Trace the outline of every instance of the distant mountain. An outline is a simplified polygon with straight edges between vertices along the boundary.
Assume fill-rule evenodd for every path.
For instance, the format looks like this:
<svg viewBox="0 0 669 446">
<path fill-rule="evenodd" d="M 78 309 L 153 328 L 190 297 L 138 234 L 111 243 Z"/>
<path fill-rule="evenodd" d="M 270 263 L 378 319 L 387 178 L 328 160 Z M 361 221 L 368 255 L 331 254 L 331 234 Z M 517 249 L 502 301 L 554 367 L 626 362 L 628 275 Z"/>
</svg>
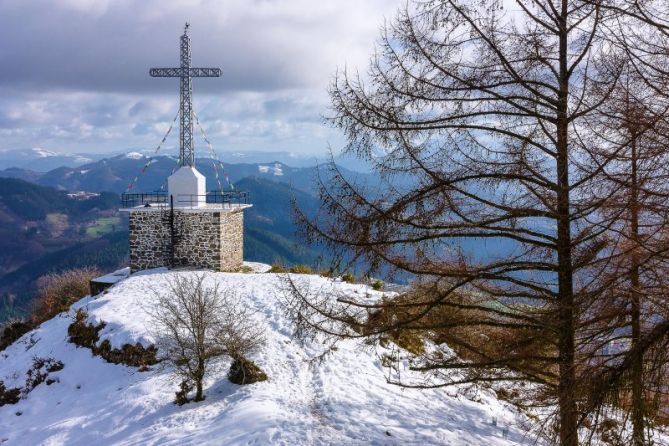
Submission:
<svg viewBox="0 0 669 446">
<path fill-rule="evenodd" d="M 43 274 L 85 264 L 91 264 L 107 270 L 124 262 L 127 254 L 127 228 L 124 216 L 119 215 L 120 195 L 131 183 L 133 192 L 148 192 L 163 189 L 166 179 L 177 166 L 177 160 L 168 156 L 149 158 L 138 152 L 131 152 L 73 167 L 63 166 L 44 172 L 15 167 L 0 171 L 0 321 L 8 314 L 1 309 L 13 302 L 15 307 L 26 308 L 35 291 L 35 280 Z M 307 214 L 314 214 L 320 205 L 313 182 L 319 173 L 317 167 L 293 167 L 277 161 L 262 163 L 223 163 L 200 157 L 196 162 L 197 167 L 207 178 L 207 190 L 230 189 L 226 175 L 237 189 L 250 192 L 252 207 L 245 212 L 245 260 L 289 265 L 299 263 L 316 264 L 323 254 L 320 248 L 306 246 L 298 241 L 292 207 L 293 198 Z M 355 173 L 342 168 L 344 174 L 372 185 L 379 183 L 374 175 Z M 99 196 L 74 195 L 72 191 L 86 191 Z M 220 183 L 215 179 L 217 170 Z"/>
<path fill-rule="evenodd" d="M 93 162 L 104 157 L 102 154 L 75 154 L 59 153 L 41 148 L 31 148 L 29 149 L 11 149 L 0 150 L 0 169 L 15 168 L 28 168 L 33 171 L 40 172 L 45 172 L 63 166 L 74 167 Z"/>
<path fill-rule="evenodd" d="M 119 194 L 107 192 L 84 199 L 50 187 L 37 185 L 13 178 L 0 178 L 0 322 L 9 315 L 8 309 L 27 309 L 34 294 L 36 279 L 47 273 L 85 265 L 96 266 L 105 271 L 124 265 L 128 252 L 127 225 L 125 217 L 119 215 Z M 314 214 L 320 202 L 311 194 L 292 188 L 289 184 L 256 177 L 239 180 L 237 187 L 250 192 L 254 206 L 245 212 L 245 260 L 289 265 L 299 263 L 314 264 L 322 253 L 298 242 L 291 206 L 293 198 L 308 214 Z"/>
<path fill-rule="evenodd" d="M 33 183 L 38 183 L 39 179 L 43 176 L 43 173 L 32 170 L 21 168 L 11 167 L 0 171 L 0 177 L 7 178 L 12 178 L 19 179 Z"/>
<path fill-rule="evenodd" d="M 240 164 L 268 164 L 277 162 L 295 167 L 312 167 L 318 164 L 319 159 L 312 155 L 303 154 L 284 151 L 280 152 L 246 151 L 240 151 L 238 152 L 223 152 L 219 154 L 219 159 L 225 163 Z"/>
<path fill-rule="evenodd" d="M 128 239 L 126 231 L 108 233 L 98 238 L 88 239 L 82 238 L 81 241 L 66 245 L 59 250 L 43 253 L 12 272 L 0 276 L 0 323 L 6 318 L 15 314 L 22 314 L 31 307 L 30 303 L 36 292 L 36 280 L 46 274 L 79 267 L 89 266 L 98 267 L 102 272 L 116 269 L 127 264 L 128 250 Z"/>
<path fill-rule="evenodd" d="M 314 264 L 322 253 L 316 249 L 299 242 L 296 236 L 297 228 L 293 219 L 291 199 L 295 199 L 301 210 L 312 216 L 318 208 L 320 202 L 313 196 L 302 191 L 293 189 L 287 184 L 277 183 L 261 178 L 247 178 L 242 180 L 236 185 L 240 188 L 249 192 L 253 206 L 245 212 L 245 260 L 269 263 L 295 264 L 299 263 Z"/>
<path fill-rule="evenodd" d="M 23 264 L 34 260 L 48 253 L 85 240 L 93 238 L 99 234 L 86 233 L 89 228 L 96 228 L 96 224 L 104 217 L 112 219 L 109 214 L 115 212 L 118 205 L 118 195 L 113 193 L 103 193 L 84 200 L 74 198 L 65 192 L 33 184 L 17 179 L 0 178 L 0 274 L 12 271 Z"/>
<path fill-rule="evenodd" d="M 314 167 L 319 164 L 327 163 L 331 160 L 330 155 L 326 153 L 315 155 L 291 152 L 273 152 L 251 151 L 243 152 L 221 152 L 219 157 L 222 161 L 235 164 L 241 163 L 250 164 L 268 164 L 276 162 L 294 167 Z M 343 155 L 336 155 L 334 158 L 336 164 L 354 172 L 367 173 L 371 172 L 371 165 L 355 157 Z"/>
<path fill-rule="evenodd" d="M 166 188 L 166 179 L 177 166 L 177 160 L 168 156 L 160 156 L 153 158 L 148 158 L 137 152 L 104 159 L 77 167 L 60 167 L 45 173 L 41 173 L 26 169 L 13 168 L 0 171 L 0 177 L 18 178 L 62 190 L 74 191 L 81 190 L 94 192 L 109 191 L 123 194 L 132 183 L 132 191 L 152 192 Z M 280 162 L 231 164 L 204 158 L 198 158 L 195 165 L 207 179 L 207 190 L 215 190 L 221 187 L 227 190 L 230 186 L 225 175 L 234 184 L 243 178 L 256 177 L 289 184 L 294 188 L 310 193 L 314 193 L 314 182 L 318 173 L 318 167 L 293 167 Z M 342 169 L 345 174 L 351 177 L 360 178 L 372 184 L 378 181 L 374 175 L 358 173 Z"/>
<path fill-rule="evenodd" d="M 0 320 L 4 319 L 2 309 L 13 304 L 18 306 L 33 293 L 32 283 L 37 277 L 53 270 L 62 269 L 61 265 L 73 266 L 76 262 L 91 258 L 97 259 L 93 264 L 102 266 L 117 266 L 115 261 L 106 262 L 100 259 L 111 254 L 102 249 L 106 244 L 90 245 L 90 252 L 93 257 L 86 257 L 84 246 L 120 229 L 122 225 L 117 212 L 119 195 L 107 192 L 95 195 L 76 196 L 47 187 L 37 185 L 13 178 L 0 178 Z M 75 247 L 74 252 L 66 251 Z"/>
</svg>

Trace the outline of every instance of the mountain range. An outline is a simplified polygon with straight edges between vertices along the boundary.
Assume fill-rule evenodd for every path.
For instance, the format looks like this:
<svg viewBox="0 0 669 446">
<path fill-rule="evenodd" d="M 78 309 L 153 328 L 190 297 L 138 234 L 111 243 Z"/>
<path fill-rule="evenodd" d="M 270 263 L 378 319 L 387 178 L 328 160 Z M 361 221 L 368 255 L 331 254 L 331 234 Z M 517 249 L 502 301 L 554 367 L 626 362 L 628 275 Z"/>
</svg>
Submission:
<svg viewBox="0 0 669 446">
<path fill-rule="evenodd" d="M 109 153 L 75 153 L 59 152 L 43 148 L 35 147 L 26 149 L 0 149 L 0 170 L 13 168 L 26 169 L 42 173 L 61 167 L 75 168 L 104 159 L 122 156 L 139 158 L 149 156 L 155 156 L 155 152 L 145 150 Z M 230 152 L 222 152 L 217 158 L 225 163 L 240 164 L 269 164 L 277 162 L 297 168 L 304 167 L 312 167 L 330 160 L 330 155 L 315 156 L 308 154 L 283 151 L 274 152 L 258 151 L 232 151 Z M 370 171 L 369 165 L 352 157 L 340 154 L 334 157 L 337 165 L 355 171 L 365 173 Z"/>
<path fill-rule="evenodd" d="M 177 160 L 168 156 L 147 157 L 137 152 L 130 153 L 107 158 L 75 167 L 59 167 L 46 172 L 41 172 L 25 168 L 12 167 L 0 171 L 0 177 L 20 179 L 44 186 L 48 186 L 59 190 L 99 192 L 107 191 L 121 193 L 128 191 L 152 192 L 166 188 L 166 178 L 178 167 Z M 314 189 L 314 182 L 318 174 L 325 174 L 317 166 L 303 167 L 293 167 L 278 161 L 266 163 L 242 163 L 232 164 L 206 158 L 197 158 L 196 167 L 207 179 L 207 190 L 229 189 L 242 178 L 255 177 L 291 185 L 293 188 L 311 193 Z M 342 167 L 343 172 L 348 176 L 374 182 L 375 177 L 370 174 L 351 171 Z"/>
<path fill-rule="evenodd" d="M 78 153 L 74 154 L 56 152 L 42 148 L 37 147 L 26 149 L 4 149 L 0 150 L 0 169 L 11 168 L 28 168 L 35 171 L 44 172 L 62 166 L 71 166 L 73 167 L 96 161 L 106 156 L 102 154 Z"/>
<path fill-rule="evenodd" d="M 166 155 L 152 159 L 133 152 L 73 167 L 61 167 L 45 172 L 13 167 L 0 171 L 0 321 L 15 312 L 26 311 L 35 292 L 36 279 L 49 272 L 87 265 L 106 270 L 125 265 L 127 259 L 127 224 L 124 216 L 119 214 L 120 196 L 132 182 L 132 192 L 159 190 L 177 162 Z M 245 212 L 245 258 L 249 260 L 290 265 L 299 263 L 316 264 L 323 254 L 319 249 L 301 244 L 296 237 L 297 228 L 292 218 L 293 199 L 307 213 L 314 214 L 321 203 L 314 192 L 312 180 L 317 172 L 316 167 L 291 167 L 279 162 L 260 164 L 255 163 L 225 164 L 208 159 L 197 159 L 197 166 L 207 177 L 209 190 L 234 187 L 249 192 L 253 206 Z M 220 172 L 221 185 L 216 181 L 215 168 Z M 137 182 L 132 180 L 144 169 Z M 224 168 L 231 183 L 225 181 Z"/>
</svg>

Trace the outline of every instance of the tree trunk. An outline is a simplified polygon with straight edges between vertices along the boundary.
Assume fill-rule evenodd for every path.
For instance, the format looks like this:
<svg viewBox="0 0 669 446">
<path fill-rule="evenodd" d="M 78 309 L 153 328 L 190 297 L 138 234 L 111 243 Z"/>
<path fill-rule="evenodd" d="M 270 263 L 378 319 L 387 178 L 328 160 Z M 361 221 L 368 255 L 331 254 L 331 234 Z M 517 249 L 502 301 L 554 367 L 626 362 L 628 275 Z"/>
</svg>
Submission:
<svg viewBox="0 0 669 446">
<path fill-rule="evenodd" d="M 560 445 L 565 446 L 577 446 L 578 442 L 577 431 L 578 426 L 575 396 L 576 379 L 574 366 L 575 354 L 575 339 L 573 277 L 571 253 L 571 237 L 569 213 L 569 195 L 566 156 L 560 156 L 558 167 L 561 185 L 558 194 L 558 211 L 560 215 L 558 219 L 558 289 L 559 295 L 558 299 L 559 361 L 559 380 L 558 389 L 560 432 Z"/>
<path fill-rule="evenodd" d="M 640 245 L 639 228 L 639 215 L 637 153 L 635 130 L 632 130 L 631 147 L 631 180 L 630 203 L 630 219 L 632 246 L 631 266 L 630 275 L 632 343 L 631 348 L 635 352 L 641 336 L 640 315 L 641 298 L 640 293 L 640 283 L 639 262 L 637 250 Z M 643 391 L 643 354 L 635 353 L 632 362 L 632 408 L 633 442 L 634 446 L 644 446 L 644 426 L 645 422 Z"/>
<path fill-rule="evenodd" d="M 196 386 L 196 395 L 194 401 L 201 401 L 204 399 L 203 392 L 203 383 L 205 363 L 204 365 L 204 359 L 198 358 L 197 376 L 195 380 Z"/>
<path fill-rule="evenodd" d="M 196 395 L 194 399 L 195 402 L 204 400 L 203 395 L 203 388 L 202 381 L 200 378 L 196 383 Z"/>
<path fill-rule="evenodd" d="M 574 366 L 575 352 L 575 340 L 573 274 L 571 236 L 569 167 L 568 118 L 568 96 L 569 88 L 567 23 L 568 11 L 568 0 L 562 0 L 562 6 L 560 24 L 559 50 L 560 80 L 557 128 L 557 209 L 558 215 L 557 224 L 558 287 L 559 373 L 558 394 L 559 416 L 559 437 L 561 446 L 578 446 L 578 426 L 575 393 L 576 382 Z"/>
</svg>

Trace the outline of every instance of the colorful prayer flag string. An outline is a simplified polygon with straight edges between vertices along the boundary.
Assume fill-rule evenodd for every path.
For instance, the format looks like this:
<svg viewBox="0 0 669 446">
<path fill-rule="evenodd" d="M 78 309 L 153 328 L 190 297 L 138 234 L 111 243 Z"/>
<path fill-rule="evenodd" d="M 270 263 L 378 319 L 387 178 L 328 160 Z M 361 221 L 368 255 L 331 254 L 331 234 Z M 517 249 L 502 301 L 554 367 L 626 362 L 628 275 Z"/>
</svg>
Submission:
<svg viewBox="0 0 669 446">
<path fill-rule="evenodd" d="M 180 164 L 180 160 L 178 157 L 174 166 L 171 171 L 170 176 L 175 173 Z M 160 190 L 161 191 L 165 190 L 165 189 L 167 186 L 167 178 L 165 178 L 165 179 L 161 185 Z"/>
<path fill-rule="evenodd" d="M 223 188 L 220 179 L 219 171 L 219 167 L 222 168 L 222 172 L 225 179 L 231 190 L 235 190 L 234 185 L 230 180 L 228 175 L 224 168 L 223 164 L 218 158 L 217 154 L 214 150 L 212 145 L 210 141 L 207 137 L 196 113 L 194 111 L 193 113 L 197 125 L 202 135 L 204 140 L 207 144 L 210 153 L 212 157 L 214 169 L 215 177 L 218 185 L 221 192 L 223 192 Z"/>
<path fill-rule="evenodd" d="M 177 112 L 165 135 L 164 136 L 161 141 L 151 155 L 151 156 L 141 169 L 140 171 L 130 183 L 125 191 L 128 192 L 133 189 L 140 176 L 148 169 L 149 165 L 156 161 L 155 158 L 156 155 L 160 150 L 162 146 L 171 132 L 177 119 L 179 115 L 179 112 Z"/>
</svg>

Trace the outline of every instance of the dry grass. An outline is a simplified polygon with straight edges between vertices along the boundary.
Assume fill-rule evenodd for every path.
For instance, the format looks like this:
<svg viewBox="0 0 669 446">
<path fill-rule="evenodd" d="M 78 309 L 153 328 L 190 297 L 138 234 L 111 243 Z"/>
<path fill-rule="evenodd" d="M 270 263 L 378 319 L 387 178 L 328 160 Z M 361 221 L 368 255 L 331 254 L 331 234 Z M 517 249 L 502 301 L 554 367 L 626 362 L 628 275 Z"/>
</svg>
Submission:
<svg viewBox="0 0 669 446">
<path fill-rule="evenodd" d="M 290 270 L 291 273 L 302 274 L 312 274 L 313 272 L 312 268 L 310 266 L 302 264 L 298 264 L 291 267 Z"/>
<path fill-rule="evenodd" d="M 356 282 L 357 280 L 355 275 L 351 273 L 346 273 L 341 276 L 342 281 L 352 284 Z"/>
<path fill-rule="evenodd" d="M 519 358 L 532 357 L 549 354 L 554 347 L 550 340 L 539 337 L 535 330 L 494 326 L 503 319 L 484 310 L 485 305 L 473 298 L 465 296 L 451 296 L 448 301 L 460 304 L 477 304 L 480 308 L 459 308 L 445 303 L 430 306 L 437 298 L 433 289 L 415 287 L 414 291 L 383 300 L 384 306 L 370 314 L 362 329 L 364 333 L 381 333 L 381 339 L 389 340 L 406 350 L 417 355 L 424 353 L 424 341 L 448 345 L 462 360 L 474 362 L 507 358 L 518 363 Z M 545 364 L 539 365 L 527 360 L 525 364 L 528 368 L 545 367 Z M 480 321 L 489 322 L 490 325 L 478 323 Z"/>
<path fill-rule="evenodd" d="M 100 271 L 94 268 L 86 267 L 46 275 L 39 278 L 37 283 L 38 289 L 38 294 L 31 312 L 31 321 L 35 326 L 52 318 L 63 311 L 67 311 L 72 304 L 90 293 L 90 281 L 101 274 Z"/>
<path fill-rule="evenodd" d="M 273 264 L 269 271 L 267 272 L 272 273 L 283 273 L 287 272 L 286 268 L 283 265 L 279 264 Z"/>
</svg>

